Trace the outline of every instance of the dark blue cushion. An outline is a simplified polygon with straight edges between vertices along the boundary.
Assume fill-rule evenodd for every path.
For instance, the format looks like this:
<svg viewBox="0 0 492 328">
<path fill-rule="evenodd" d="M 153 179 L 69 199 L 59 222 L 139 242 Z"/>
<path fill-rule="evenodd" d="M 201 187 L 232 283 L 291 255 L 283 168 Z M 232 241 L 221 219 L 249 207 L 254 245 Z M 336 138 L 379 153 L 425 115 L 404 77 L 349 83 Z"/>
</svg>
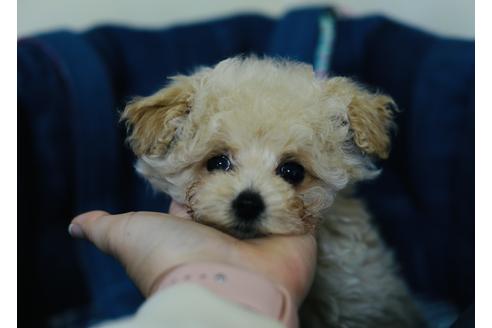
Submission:
<svg viewBox="0 0 492 328">
<path fill-rule="evenodd" d="M 21 40 L 18 47 L 19 161 L 19 225 L 28 231 L 22 238 L 20 266 L 29 277 L 36 276 L 22 290 L 26 298 L 36 295 L 47 301 L 30 303 L 39 316 L 48 316 L 67 308 L 87 304 L 91 322 L 133 312 L 142 299 L 119 265 L 84 242 L 69 240 L 65 229 L 72 216 L 87 210 L 102 209 L 114 213 L 135 210 L 167 211 L 170 199 L 154 192 L 133 170 L 134 157 L 124 143 L 125 129 L 118 122 L 118 112 L 132 96 L 150 94 L 164 85 L 168 76 L 178 73 L 190 73 L 197 65 L 211 65 L 229 56 L 252 53 L 290 58 L 313 64 L 318 33 L 318 20 L 325 8 L 310 8 L 291 12 L 277 20 L 256 15 L 247 15 L 160 30 L 143 30 L 104 25 L 84 33 L 60 32 L 45 34 Z M 463 308 L 473 301 L 474 292 L 474 43 L 437 37 L 380 17 L 342 18 L 337 21 L 331 68 L 333 74 L 349 76 L 392 95 L 402 110 L 397 119 L 399 129 L 393 140 L 393 151 L 388 161 L 381 163 L 383 173 L 380 178 L 361 187 L 360 192 L 367 202 L 387 242 L 394 248 L 404 274 L 415 292 L 454 303 Z"/>
</svg>

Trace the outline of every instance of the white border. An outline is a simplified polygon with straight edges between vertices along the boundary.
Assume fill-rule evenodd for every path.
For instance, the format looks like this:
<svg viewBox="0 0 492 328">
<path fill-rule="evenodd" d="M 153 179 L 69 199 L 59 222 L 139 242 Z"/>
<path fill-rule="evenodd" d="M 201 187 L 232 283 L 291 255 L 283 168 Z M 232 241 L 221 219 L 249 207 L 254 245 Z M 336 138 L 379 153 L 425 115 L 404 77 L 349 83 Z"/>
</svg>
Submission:
<svg viewBox="0 0 492 328">
<path fill-rule="evenodd" d="M 2 125 L 0 132 L 1 166 L 0 170 L 1 192 L 0 196 L 2 208 L 0 247 L 0 260 L 2 264 L 1 285 L 2 296 L 1 300 L 2 316 L 2 326 L 9 327 L 15 327 L 17 322 L 17 226 L 17 133 L 16 75 L 16 52 L 14 46 L 16 42 L 16 18 L 17 14 L 15 2 L 10 1 L 2 4 L 0 38 L 3 46 L 1 60 L 0 89 L 2 93 L 1 111 Z"/>
<path fill-rule="evenodd" d="M 492 272 L 491 268 L 492 256 L 491 252 L 492 230 L 492 223 L 491 208 L 492 202 L 489 198 L 492 194 L 490 189 L 492 181 L 491 136 L 487 133 L 491 132 L 492 112 L 491 91 L 492 79 L 491 63 L 492 59 L 492 46 L 490 34 L 492 28 L 491 19 L 492 6 L 490 2 L 482 0 L 476 2 L 476 22 L 475 26 L 476 40 L 476 77 L 475 84 L 476 88 L 475 147 L 475 169 L 476 182 L 475 195 L 476 213 L 475 248 L 476 288 L 475 311 L 476 327 L 491 327 L 492 319 L 490 306 L 491 302 L 491 288 Z"/>
</svg>

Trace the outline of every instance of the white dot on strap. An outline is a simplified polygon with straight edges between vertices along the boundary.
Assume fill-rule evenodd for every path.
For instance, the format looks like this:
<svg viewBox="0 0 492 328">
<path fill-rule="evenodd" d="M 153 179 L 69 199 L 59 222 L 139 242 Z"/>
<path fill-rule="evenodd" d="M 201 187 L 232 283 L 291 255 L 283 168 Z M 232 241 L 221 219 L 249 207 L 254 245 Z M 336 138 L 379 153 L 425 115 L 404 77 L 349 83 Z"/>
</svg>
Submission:
<svg viewBox="0 0 492 328">
<path fill-rule="evenodd" d="M 221 273 L 217 273 L 214 277 L 215 281 L 219 283 L 224 283 L 226 279 L 226 276 L 225 275 Z"/>
</svg>

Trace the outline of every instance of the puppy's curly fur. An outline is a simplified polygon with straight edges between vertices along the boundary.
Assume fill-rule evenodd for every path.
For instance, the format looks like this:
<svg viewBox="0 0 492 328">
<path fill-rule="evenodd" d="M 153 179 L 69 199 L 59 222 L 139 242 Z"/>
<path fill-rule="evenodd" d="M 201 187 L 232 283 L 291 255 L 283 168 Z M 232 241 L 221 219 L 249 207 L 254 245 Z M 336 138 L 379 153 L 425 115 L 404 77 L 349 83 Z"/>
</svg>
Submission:
<svg viewBox="0 0 492 328">
<path fill-rule="evenodd" d="M 351 196 L 352 185 L 360 180 L 374 178 L 379 173 L 370 160 L 375 157 L 386 158 L 389 151 L 394 103 L 388 96 L 371 93 L 347 78 L 337 77 L 326 79 L 315 78 L 311 67 L 303 64 L 280 60 L 236 57 L 222 61 L 213 68 L 202 68 L 190 76 L 176 76 L 168 86 L 151 96 L 132 100 L 121 115 L 130 127 L 129 143 L 138 157 L 137 170 L 150 181 L 155 188 L 169 194 L 177 201 L 185 204 L 194 219 L 240 237 L 249 237 L 272 234 L 298 234 L 312 231 L 317 234 L 319 249 L 318 267 L 314 285 L 301 311 L 301 320 L 305 327 L 421 327 L 422 323 L 403 281 L 398 277 L 391 253 L 384 245 L 361 202 Z M 242 223 L 230 205 L 243 190 L 253 190 L 262 200 L 265 208 L 254 222 Z M 289 183 L 278 174 L 278 166 L 293 161 L 304 168 L 303 180 L 299 183 Z M 227 170 L 207 170 L 207 162 L 220 154 L 230 162 Z M 237 228 L 249 224 L 247 232 Z"/>
</svg>

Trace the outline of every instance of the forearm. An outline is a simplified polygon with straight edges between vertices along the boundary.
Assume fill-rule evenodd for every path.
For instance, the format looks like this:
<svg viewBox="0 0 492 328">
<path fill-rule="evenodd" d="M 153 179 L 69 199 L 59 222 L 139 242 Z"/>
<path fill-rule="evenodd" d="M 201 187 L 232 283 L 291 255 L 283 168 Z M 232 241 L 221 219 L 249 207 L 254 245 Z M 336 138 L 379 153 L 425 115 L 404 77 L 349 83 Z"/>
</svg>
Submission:
<svg viewBox="0 0 492 328">
<path fill-rule="evenodd" d="M 97 328 L 115 328 L 160 327 L 166 326 L 171 327 L 201 327 L 205 328 L 210 327 L 218 328 L 223 327 L 239 327 L 278 328 L 283 327 L 282 323 L 266 316 L 252 311 L 242 306 L 223 299 L 205 288 L 192 283 L 183 283 L 165 289 L 158 292 L 151 297 L 143 304 L 135 315 L 125 318 L 101 324 Z"/>
</svg>

